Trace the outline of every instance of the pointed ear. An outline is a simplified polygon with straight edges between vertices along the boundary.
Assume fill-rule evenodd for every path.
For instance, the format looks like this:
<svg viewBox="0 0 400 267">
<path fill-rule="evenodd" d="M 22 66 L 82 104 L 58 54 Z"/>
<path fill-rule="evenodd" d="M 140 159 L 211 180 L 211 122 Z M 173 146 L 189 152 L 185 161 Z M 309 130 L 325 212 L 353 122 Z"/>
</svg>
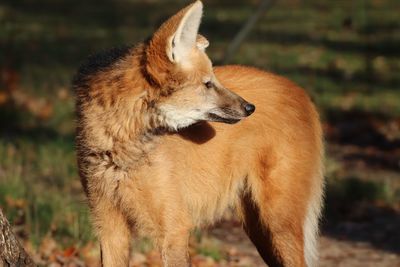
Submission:
<svg viewBox="0 0 400 267">
<path fill-rule="evenodd" d="M 203 35 L 199 34 L 197 35 L 196 44 L 197 48 L 203 51 L 205 51 L 205 49 L 209 46 L 209 42 Z"/>
<path fill-rule="evenodd" d="M 199 0 L 184 8 L 164 22 L 160 27 L 146 43 L 145 46 L 146 61 L 145 68 L 147 72 L 154 82 L 159 85 L 163 84 L 171 68 L 171 64 L 181 63 L 185 63 L 189 62 L 188 56 L 193 49 L 205 49 L 208 42 L 205 38 L 198 38 L 197 36 L 202 14 L 203 4 Z M 196 37 L 198 41 L 196 44 Z"/>
<path fill-rule="evenodd" d="M 196 47 L 196 41 L 199 28 L 203 11 L 203 6 L 201 1 L 197 1 L 182 11 L 183 13 L 177 27 L 175 32 L 168 38 L 167 43 L 166 51 L 168 57 L 171 62 L 178 63 L 185 59 L 188 55 L 192 49 Z"/>
</svg>

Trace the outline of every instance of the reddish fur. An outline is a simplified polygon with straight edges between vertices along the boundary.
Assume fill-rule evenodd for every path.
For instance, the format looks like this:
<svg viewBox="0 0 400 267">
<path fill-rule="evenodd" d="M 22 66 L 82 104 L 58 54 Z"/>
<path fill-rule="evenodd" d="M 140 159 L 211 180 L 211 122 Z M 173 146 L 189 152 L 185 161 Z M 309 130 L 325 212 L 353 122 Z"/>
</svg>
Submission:
<svg viewBox="0 0 400 267">
<path fill-rule="evenodd" d="M 162 26 L 149 43 L 133 49 L 116 64 L 82 79 L 75 84 L 77 95 L 78 127 L 77 145 L 79 166 L 83 185 L 87 194 L 95 228 L 101 244 L 104 266 L 128 266 L 130 233 L 134 229 L 153 238 L 161 250 L 165 266 L 188 266 L 187 242 L 190 231 L 193 227 L 213 223 L 230 207 L 235 207 L 245 224 L 245 229 L 257 247 L 263 259 L 272 266 L 305 266 L 304 233 L 303 225 L 311 202 L 320 207 L 322 188 L 321 164 L 322 156 L 321 129 L 317 112 L 309 98 L 302 89 L 284 78 L 253 68 L 238 66 L 216 67 L 214 71 L 222 85 L 255 104 L 257 110 L 253 115 L 234 125 L 202 122 L 175 133 L 164 133 L 165 122 L 155 107 L 161 103 L 176 98 L 177 104 L 191 92 L 180 89 L 185 84 L 201 83 L 202 75 L 213 71 L 203 53 L 193 51 L 191 58 L 196 69 L 186 70 L 173 65 L 165 55 L 165 41 L 175 29 L 186 8 Z M 235 96 L 226 96 L 224 105 L 234 105 Z M 198 101 L 193 92 L 192 101 Z"/>
</svg>

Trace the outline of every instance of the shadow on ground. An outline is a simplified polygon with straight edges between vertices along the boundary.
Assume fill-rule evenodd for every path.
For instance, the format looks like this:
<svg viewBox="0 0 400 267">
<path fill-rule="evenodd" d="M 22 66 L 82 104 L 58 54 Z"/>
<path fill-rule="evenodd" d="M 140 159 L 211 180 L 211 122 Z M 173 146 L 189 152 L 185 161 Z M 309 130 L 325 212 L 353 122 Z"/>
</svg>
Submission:
<svg viewBox="0 0 400 267">
<path fill-rule="evenodd" d="M 329 149 L 330 155 L 343 162 L 341 172 L 347 167 L 354 175 L 338 177 L 330 177 L 326 189 L 326 202 L 325 217 L 323 221 L 323 233 L 336 239 L 368 243 L 374 247 L 396 253 L 400 253 L 400 234 L 398 230 L 400 223 L 400 213 L 399 206 L 395 204 L 400 196 L 400 190 L 393 188 L 392 184 L 398 184 L 398 177 L 393 178 L 393 183 L 386 182 L 384 177 L 378 177 L 383 172 L 395 173 L 400 171 L 400 139 L 396 137 L 389 138 L 386 127 L 392 123 L 397 123 L 397 119 L 381 113 L 375 113 L 358 110 L 343 110 L 335 109 L 326 111 L 325 115 L 326 125 L 326 137 L 330 145 Z M 359 175 L 369 173 L 377 176 L 369 180 L 357 175 L 357 170 Z"/>
<path fill-rule="evenodd" d="M 384 189 L 373 182 L 363 181 L 353 177 L 332 184 L 328 184 L 326 196 L 326 214 L 323 220 L 323 234 L 327 235 L 335 239 L 344 240 L 355 242 L 365 242 L 379 249 L 385 250 L 396 253 L 400 253 L 400 234 L 398 230 L 400 223 L 400 214 L 398 210 L 379 203 L 371 204 L 376 199 L 381 197 Z"/>
</svg>

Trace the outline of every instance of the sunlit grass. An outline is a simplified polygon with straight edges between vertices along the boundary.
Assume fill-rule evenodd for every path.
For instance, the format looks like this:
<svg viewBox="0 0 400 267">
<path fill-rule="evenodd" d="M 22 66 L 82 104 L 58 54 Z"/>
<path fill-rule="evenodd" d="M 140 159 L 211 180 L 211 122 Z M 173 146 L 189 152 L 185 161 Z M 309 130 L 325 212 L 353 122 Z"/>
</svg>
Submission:
<svg viewBox="0 0 400 267">
<path fill-rule="evenodd" d="M 13 143 L 0 142 L 0 202 L 11 222 L 24 226 L 23 230 L 37 246 L 46 234 L 51 234 L 65 245 L 79 241 L 83 243 L 92 238 L 88 221 L 88 212 L 80 186 L 76 170 L 74 150 L 72 140 L 61 140 L 47 141 L 17 140 Z"/>
</svg>

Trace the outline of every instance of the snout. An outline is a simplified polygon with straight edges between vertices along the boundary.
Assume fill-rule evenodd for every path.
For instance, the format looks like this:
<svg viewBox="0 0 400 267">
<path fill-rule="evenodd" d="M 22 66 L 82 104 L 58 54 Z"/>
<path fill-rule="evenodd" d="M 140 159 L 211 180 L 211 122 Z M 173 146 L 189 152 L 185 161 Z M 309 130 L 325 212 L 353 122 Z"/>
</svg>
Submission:
<svg viewBox="0 0 400 267">
<path fill-rule="evenodd" d="M 206 117 L 208 121 L 220 122 L 232 124 L 238 122 L 244 118 L 250 116 L 255 110 L 255 105 L 248 102 L 240 96 L 233 92 L 223 87 L 216 87 L 215 90 L 217 98 L 217 107 L 212 109 L 208 111 L 207 117 Z"/>
<path fill-rule="evenodd" d="M 255 109 L 255 105 L 246 102 L 242 104 L 242 107 L 246 115 L 246 116 L 250 116 L 253 112 L 254 114 Z"/>
</svg>

